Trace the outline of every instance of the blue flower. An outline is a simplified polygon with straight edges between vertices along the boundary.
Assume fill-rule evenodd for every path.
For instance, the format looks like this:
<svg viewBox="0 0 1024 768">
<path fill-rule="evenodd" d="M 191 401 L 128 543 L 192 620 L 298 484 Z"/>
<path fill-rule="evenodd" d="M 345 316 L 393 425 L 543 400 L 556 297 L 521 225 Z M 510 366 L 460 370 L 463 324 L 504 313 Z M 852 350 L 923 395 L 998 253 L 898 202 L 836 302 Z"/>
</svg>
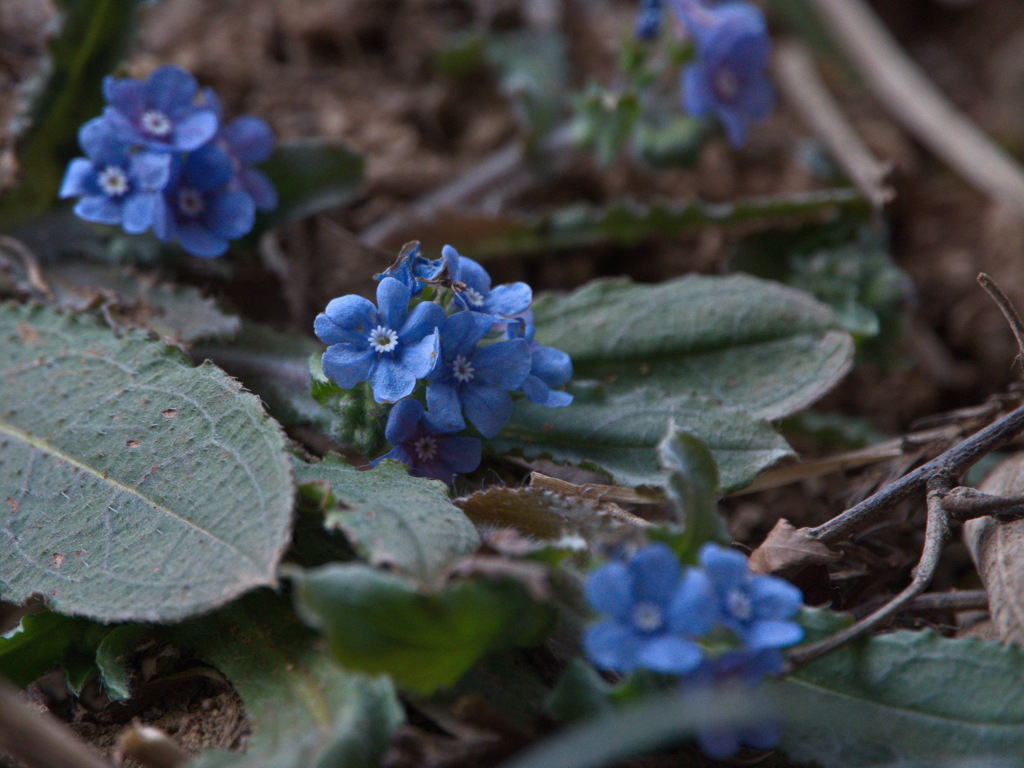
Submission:
<svg viewBox="0 0 1024 768">
<path fill-rule="evenodd" d="M 59 193 L 60 198 L 80 197 L 74 208 L 76 215 L 88 221 L 106 224 L 120 224 L 128 232 L 134 234 L 144 232 L 152 224 L 155 208 L 159 200 L 158 190 L 166 184 L 170 174 L 170 156 L 143 151 L 133 152 L 116 136 L 108 123 L 100 117 L 83 124 L 79 132 L 79 142 L 88 159 L 76 157 L 68 166 Z"/>
<path fill-rule="evenodd" d="M 314 327 L 316 334 L 328 347 L 322 358 L 323 372 L 343 389 L 350 389 L 362 381 L 369 379 L 376 402 L 394 402 L 408 396 L 415 387 L 417 380 L 426 376 L 436 365 L 440 351 L 437 329 L 444 319 L 444 309 L 432 302 L 421 302 L 410 312 L 408 307 L 411 296 L 410 288 L 395 278 L 384 278 L 377 287 L 377 306 L 363 297 L 350 295 L 332 300 L 324 312 L 316 317 Z"/>
<path fill-rule="evenodd" d="M 178 241 L 187 252 L 200 257 L 216 257 L 226 252 L 229 240 L 238 238 L 250 231 L 254 223 L 255 207 L 252 199 L 246 192 L 228 187 L 233 175 L 232 163 L 226 152 L 215 145 L 209 145 L 188 154 L 183 161 L 175 156 L 171 179 L 163 191 L 163 203 L 156 208 L 153 225 L 154 232 L 160 240 L 167 242 Z"/>
<path fill-rule="evenodd" d="M 511 416 L 512 402 L 509 391 L 517 389 L 530 372 L 531 354 L 525 340 L 500 341 L 484 346 L 477 346 L 494 325 L 492 316 L 475 312 L 461 312 L 446 318 L 440 330 L 441 361 L 430 375 L 426 395 L 429 409 L 443 419 L 464 428 L 462 412 L 484 437 L 495 437 Z"/>
<path fill-rule="evenodd" d="M 172 151 L 189 151 L 197 149 L 212 139 L 218 130 L 218 117 L 209 104 L 197 100 L 199 89 L 196 80 L 187 72 L 177 66 L 164 66 L 157 69 L 144 81 L 106 77 L 103 83 L 103 93 L 109 105 L 104 111 L 104 117 L 123 140 L 155 150 Z"/>
<path fill-rule="evenodd" d="M 689 113 L 697 117 L 715 114 L 723 124 L 729 141 L 735 146 L 741 146 L 747 137 L 748 121 L 765 117 L 771 110 L 774 98 L 772 86 L 767 78 L 766 71 L 770 50 L 770 42 L 763 16 L 757 8 L 745 2 L 730 2 L 709 9 L 692 0 L 682 0 L 675 5 L 694 37 L 697 48 L 697 61 L 683 70 L 682 77 L 683 104 Z"/>
<path fill-rule="evenodd" d="M 416 240 L 404 245 L 395 263 L 382 273 L 374 274 L 374 279 L 379 281 L 387 277 L 392 277 L 399 280 L 409 287 L 413 296 L 419 295 L 423 288 L 423 280 L 429 281 L 437 277 L 445 265 L 443 259 L 431 260 L 419 255 L 420 243 Z"/>
<path fill-rule="evenodd" d="M 705 544 L 698 554 L 719 606 L 719 622 L 736 636 L 747 650 L 754 651 L 787 647 L 801 641 L 804 635 L 802 626 L 791 620 L 802 608 L 802 595 L 799 589 L 778 577 L 750 574 L 747 558 L 740 553 L 712 544 Z"/>
<path fill-rule="evenodd" d="M 451 279 L 461 285 L 454 290 L 454 304 L 460 310 L 470 310 L 492 315 L 496 318 L 509 318 L 524 312 L 529 306 L 532 300 L 532 291 L 529 286 L 521 282 L 503 285 L 491 289 L 491 278 L 484 268 L 474 260 L 461 256 L 451 245 L 445 245 L 442 251 L 442 256 L 448 267 Z"/>
<path fill-rule="evenodd" d="M 277 207 L 278 199 L 276 190 L 269 178 L 261 171 L 250 165 L 266 161 L 271 155 L 274 147 L 273 133 L 267 123 L 258 117 L 247 114 L 234 119 L 219 131 L 215 139 L 227 153 L 232 162 L 234 178 L 231 184 L 250 194 L 258 211 L 270 211 Z M 220 124 L 222 120 L 222 107 L 219 99 L 211 88 L 204 89 L 205 102 L 214 112 Z"/>
<path fill-rule="evenodd" d="M 655 543 L 640 549 L 627 563 L 611 562 L 595 570 L 588 578 L 585 591 L 591 606 L 610 618 L 589 627 L 583 637 L 584 652 L 597 667 L 627 674 L 638 667 L 669 674 L 685 674 L 697 668 L 703 660 L 702 649 L 690 638 L 702 636 L 715 624 L 717 616 L 716 604 L 706 577 L 697 569 L 687 569 L 684 575 L 675 554 L 666 545 Z"/>
<path fill-rule="evenodd" d="M 541 345 L 534 340 L 535 328 L 532 321 L 532 312 L 526 311 L 514 322 L 510 322 L 507 326 L 506 335 L 510 338 L 523 338 L 528 344 L 531 354 L 531 366 L 529 374 L 519 387 L 528 400 L 546 407 L 563 407 L 569 405 L 573 399 L 572 394 L 556 389 L 567 384 L 572 376 L 572 364 L 570 356 L 562 350 Z"/>
<path fill-rule="evenodd" d="M 635 35 L 639 40 L 648 41 L 654 39 L 660 30 L 664 0 L 641 0 L 640 7 L 635 22 Z"/>
<path fill-rule="evenodd" d="M 443 422 L 424 410 L 418 401 L 410 398 L 400 401 L 392 408 L 385 431 L 386 439 L 395 447 L 388 453 L 371 462 L 374 466 L 383 459 L 392 459 L 406 463 L 413 475 L 438 479 L 450 485 L 454 480 L 455 474 L 470 472 L 478 467 L 481 459 L 481 442 L 473 438 L 454 436 L 452 425 Z"/>
</svg>

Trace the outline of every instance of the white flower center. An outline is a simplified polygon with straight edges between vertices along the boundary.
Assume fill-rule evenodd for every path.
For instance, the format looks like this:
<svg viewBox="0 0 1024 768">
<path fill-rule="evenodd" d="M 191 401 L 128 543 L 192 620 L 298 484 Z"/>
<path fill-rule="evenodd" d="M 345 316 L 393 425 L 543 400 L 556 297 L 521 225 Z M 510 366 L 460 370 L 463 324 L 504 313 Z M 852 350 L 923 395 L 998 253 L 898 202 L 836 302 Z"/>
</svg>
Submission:
<svg viewBox="0 0 1024 768">
<path fill-rule="evenodd" d="M 453 377 L 461 383 L 465 383 L 473 379 L 475 370 L 471 363 L 463 355 L 457 355 L 452 364 Z"/>
<path fill-rule="evenodd" d="M 98 183 L 103 192 L 108 196 L 113 197 L 119 197 L 127 193 L 129 188 L 128 179 L 126 174 L 122 168 L 114 165 L 107 165 L 98 175 Z"/>
<path fill-rule="evenodd" d="M 394 350 L 398 344 L 398 334 L 393 330 L 382 325 L 378 325 L 373 329 L 368 338 L 368 342 L 371 348 L 379 353 L 390 352 Z"/>
<path fill-rule="evenodd" d="M 738 78 L 734 72 L 725 68 L 721 68 L 715 73 L 714 80 L 714 88 L 718 96 L 725 101 L 732 101 L 738 94 L 740 87 L 740 83 Z"/>
<path fill-rule="evenodd" d="M 656 605 L 648 601 L 641 601 L 634 607 L 633 616 L 633 621 L 636 627 L 642 631 L 651 632 L 661 629 L 663 622 L 662 610 Z"/>
<path fill-rule="evenodd" d="M 414 443 L 414 449 L 419 460 L 424 461 L 432 460 L 437 454 L 438 450 L 436 437 L 427 435 L 420 438 Z"/>
<path fill-rule="evenodd" d="M 749 596 L 742 590 L 737 588 L 730 591 L 726 596 L 725 602 L 727 610 L 737 619 L 741 621 L 746 621 L 750 619 L 752 615 L 752 603 Z"/>
<path fill-rule="evenodd" d="M 172 124 L 169 118 L 162 112 L 158 110 L 148 110 L 141 116 L 141 124 L 145 131 L 151 135 L 158 137 L 165 137 L 172 131 Z"/>
<path fill-rule="evenodd" d="M 484 303 L 484 298 L 482 294 L 474 289 L 467 286 L 463 292 L 464 299 L 471 305 L 475 307 L 481 307 Z"/>
<path fill-rule="evenodd" d="M 178 193 L 178 206 L 180 211 L 184 214 L 190 216 L 195 216 L 202 212 L 204 208 L 204 201 L 201 193 L 196 190 L 189 188 L 181 188 Z"/>
</svg>

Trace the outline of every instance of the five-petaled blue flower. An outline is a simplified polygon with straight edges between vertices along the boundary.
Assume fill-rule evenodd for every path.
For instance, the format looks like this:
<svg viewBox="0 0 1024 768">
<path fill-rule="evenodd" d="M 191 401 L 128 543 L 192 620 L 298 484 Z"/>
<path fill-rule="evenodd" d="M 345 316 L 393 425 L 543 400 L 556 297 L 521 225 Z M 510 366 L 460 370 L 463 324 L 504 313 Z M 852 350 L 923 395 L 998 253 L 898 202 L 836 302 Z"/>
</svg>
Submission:
<svg viewBox="0 0 1024 768">
<path fill-rule="evenodd" d="M 230 185 L 233 175 L 232 161 L 224 150 L 215 145 L 209 145 L 188 154 L 184 160 L 177 159 L 172 169 L 172 175 L 162 194 L 163 204 L 157 207 L 153 223 L 153 231 L 160 240 L 168 242 L 178 241 L 187 252 L 200 257 L 215 257 L 227 252 L 228 241 L 242 236 L 252 228 L 255 215 L 255 206 L 251 195 Z"/>
<path fill-rule="evenodd" d="M 427 376 L 437 363 L 440 350 L 437 328 L 444 319 L 444 310 L 436 303 L 423 301 L 408 311 L 411 290 L 398 279 L 387 277 L 379 283 L 377 291 L 377 307 L 363 297 L 350 295 L 332 300 L 324 312 L 316 317 L 314 327 L 315 333 L 328 347 L 321 358 L 324 374 L 343 389 L 350 389 L 363 380 L 370 380 L 374 398 L 378 402 L 395 402 L 411 394 L 418 380 Z"/>
<path fill-rule="evenodd" d="M 491 315 L 496 318 L 510 318 L 527 310 L 532 300 L 532 290 L 527 284 L 520 282 L 500 285 L 491 289 L 491 277 L 482 266 L 472 259 L 462 256 L 451 245 L 445 245 L 442 250 L 442 256 L 448 267 L 450 278 L 458 285 L 454 290 L 453 304 L 460 310 L 470 310 Z"/>
<path fill-rule="evenodd" d="M 122 225 L 125 231 L 134 234 L 143 232 L 151 226 L 159 197 L 158 191 L 167 183 L 170 173 L 170 155 L 143 151 L 132 153 L 114 134 L 109 124 L 100 117 L 86 123 L 79 131 L 79 142 L 88 159 L 76 157 L 68 166 L 59 193 L 60 198 L 80 197 L 74 208 L 76 214 L 83 219 L 97 223 Z"/>
<path fill-rule="evenodd" d="M 531 311 L 526 311 L 523 315 L 507 325 L 506 334 L 509 338 L 522 338 L 527 342 L 531 353 L 531 365 L 529 374 L 520 385 L 520 389 L 528 400 L 546 407 L 565 407 L 573 401 L 573 395 L 558 389 L 568 383 L 572 376 L 572 365 L 570 356 L 563 351 L 552 347 L 544 346 L 534 340 L 535 330 Z"/>
<path fill-rule="evenodd" d="M 484 346 L 477 346 L 494 325 L 492 316 L 475 312 L 460 312 L 445 319 L 440 331 L 441 361 L 430 375 L 426 395 L 429 410 L 440 418 L 458 426 L 455 432 L 465 427 L 462 412 L 484 437 L 495 437 L 511 416 L 512 402 L 509 392 L 518 388 L 530 372 L 531 354 L 526 342 L 520 339 L 495 342 Z"/>
<path fill-rule="evenodd" d="M 666 545 L 655 543 L 642 548 L 626 564 L 611 561 L 592 572 L 587 581 L 585 591 L 592 608 L 610 617 L 589 627 L 583 637 L 584 650 L 591 661 L 600 668 L 623 673 L 642 668 L 664 673 L 682 675 L 696 669 L 703 659 L 703 652 L 693 639 L 707 633 L 715 623 L 717 611 L 705 577 L 696 569 L 688 569 L 684 574 L 674 553 Z"/>
<path fill-rule="evenodd" d="M 735 146 L 741 146 L 746 139 L 749 121 L 766 117 L 773 105 L 773 90 L 766 73 L 771 46 L 764 18 L 759 9 L 747 2 L 730 2 L 708 9 L 697 0 L 676 0 L 675 6 L 681 18 L 694 36 L 697 50 L 697 60 L 683 70 L 682 77 L 683 104 L 689 113 L 698 117 L 715 114 L 723 124 L 729 141 Z"/>
<path fill-rule="evenodd" d="M 802 627 L 792 619 L 802 608 L 802 595 L 799 589 L 776 577 L 752 574 L 749 570 L 747 558 L 740 553 L 709 543 L 701 548 L 698 557 L 717 600 L 719 612 L 719 622 L 733 633 L 748 650 L 776 649 L 789 646 L 801 641 L 804 633 Z"/>
<path fill-rule="evenodd" d="M 199 87 L 194 77 L 179 67 L 168 65 L 157 69 L 145 80 L 104 78 L 103 90 L 107 103 L 103 117 L 125 142 L 163 151 L 189 151 L 197 149 L 212 139 L 217 132 L 218 118 L 210 104 L 199 98 Z"/>
<path fill-rule="evenodd" d="M 479 465 L 481 458 L 481 442 L 474 438 L 456 436 L 452 433 L 458 429 L 423 410 L 422 405 L 416 400 L 410 398 L 399 401 L 391 410 L 385 432 L 386 438 L 394 447 L 390 452 L 372 462 L 374 466 L 383 459 L 393 459 L 406 463 L 413 475 L 438 479 L 450 485 L 454 480 L 454 474 L 471 472 Z"/>
</svg>

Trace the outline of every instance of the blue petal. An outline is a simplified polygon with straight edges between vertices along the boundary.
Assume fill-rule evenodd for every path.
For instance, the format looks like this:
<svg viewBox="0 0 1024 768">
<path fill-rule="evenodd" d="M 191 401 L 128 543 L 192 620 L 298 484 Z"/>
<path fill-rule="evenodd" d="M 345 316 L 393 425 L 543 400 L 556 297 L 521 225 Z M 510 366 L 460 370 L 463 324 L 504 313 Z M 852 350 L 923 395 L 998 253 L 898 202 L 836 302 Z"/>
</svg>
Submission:
<svg viewBox="0 0 1024 768">
<path fill-rule="evenodd" d="M 434 369 L 440 358 L 440 346 L 438 334 L 435 330 L 432 334 L 411 345 L 399 348 L 402 367 L 406 369 L 414 379 L 426 378 Z"/>
<path fill-rule="evenodd" d="M 718 602 L 707 576 L 697 569 L 688 568 L 683 576 L 676 591 L 668 605 L 666 613 L 666 621 L 672 631 L 699 637 L 709 631 L 719 620 Z"/>
<path fill-rule="evenodd" d="M 165 65 L 154 70 L 143 84 L 144 91 L 147 103 L 169 115 L 190 106 L 198 93 L 198 85 L 194 77 L 182 68 L 172 65 Z"/>
<path fill-rule="evenodd" d="M 397 332 L 403 327 L 408 311 L 408 306 L 411 296 L 410 288 L 395 278 L 384 278 L 378 285 L 376 295 L 377 300 L 378 314 L 381 324 Z"/>
<path fill-rule="evenodd" d="M 145 151 L 140 151 L 131 156 L 131 175 L 137 182 L 140 188 L 147 191 L 157 191 L 163 189 L 167 184 L 170 178 L 171 155 L 165 153 L 161 154 Z"/>
<path fill-rule="evenodd" d="M 520 313 L 527 309 L 532 301 L 532 290 L 527 284 L 520 282 L 499 285 L 487 294 L 484 305 L 484 311 L 502 317 L 511 317 Z"/>
<path fill-rule="evenodd" d="M 183 151 L 190 151 L 198 149 L 208 142 L 217 133 L 218 121 L 214 113 L 209 110 L 199 110 L 184 117 L 175 123 L 173 130 L 173 143 L 175 147 Z"/>
<path fill-rule="evenodd" d="M 406 345 L 416 342 L 437 330 L 442 324 L 445 318 L 444 309 L 434 302 L 421 302 L 414 307 L 405 320 L 403 325 L 397 328 L 400 342 Z"/>
<path fill-rule="evenodd" d="M 222 255 L 227 251 L 228 245 L 227 239 L 219 235 L 202 225 L 194 223 L 179 223 L 177 230 L 177 238 L 182 248 L 192 255 L 205 258 L 212 258 Z"/>
<path fill-rule="evenodd" d="M 804 631 L 801 626 L 793 622 L 768 620 L 754 622 L 745 632 L 743 639 L 749 649 L 782 648 L 800 643 L 804 636 Z"/>
<path fill-rule="evenodd" d="M 137 118 L 146 110 L 144 87 L 142 83 L 131 79 L 116 79 L 108 75 L 103 82 L 103 91 L 105 99 L 112 109 L 129 118 Z"/>
<path fill-rule="evenodd" d="M 273 132 L 265 121 L 258 117 L 250 115 L 244 115 L 236 118 L 229 123 L 224 130 L 224 136 L 228 143 L 232 154 L 241 161 L 247 163 L 257 163 L 262 162 L 271 156 L 274 144 Z"/>
<path fill-rule="evenodd" d="M 376 360 L 376 354 L 368 349 L 355 349 L 343 344 L 339 344 L 329 347 L 322 355 L 322 368 L 325 375 L 343 389 L 350 389 L 368 378 L 371 367 Z"/>
<path fill-rule="evenodd" d="M 97 164 L 106 164 L 123 165 L 128 158 L 128 147 L 114 126 L 110 121 L 100 117 L 88 121 L 80 129 L 78 135 L 79 143 L 86 155 Z"/>
<path fill-rule="evenodd" d="M 407 399 L 396 403 L 391 410 L 385 430 L 385 436 L 388 442 L 396 446 L 405 442 L 415 434 L 424 416 L 423 408 L 417 400 Z"/>
<path fill-rule="evenodd" d="M 448 383 L 438 381 L 428 385 L 426 391 L 428 409 L 439 425 L 443 425 L 447 427 L 446 431 L 457 432 L 465 428 L 465 421 L 462 415 L 462 407 L 457 388 Z"/>
<path fill-rule="evenodd" d="M 623 623 L 631 621 L 631 616 L 635 602 L 632 589 L 633 583 L 632 577 L 624 564 L 617 562 L 610 562 L 591 572 L 585 584 L 585 594 L 590 604 L 597 612 L 609 615 Z"/>
<path fill-rule="evenodd" d="M 655 543 L 647 546 L 637 552 L 627 566 L 633 578 L 635 595 L 638 600 L 650 601 L 660 606 L 667 606 L 674 595 L 678 586 L 681 568 L 678 558 L 667 545 Z"/>
<path fill-rule="evenodd" d="M 493 438 L 498 434 L 508 421 L 512 412 L 512 401 L 508 393 L 503 388 L 481 385 L 464 387 L 462 395 L 463 404 L 467 418 L 485 438 Z"/>
<path fill-rule="evenodd" d="M 595 666 L 625 674 L 635 669 L 637 665 L 636 658 L 641 642 L 639 638 L 627 628 L 613 622 L 601 622 L 587 628 L 583 635 L 582 642 L 585 654 Z"/>
<path fill-rule="evenodd" d="M 247 193 L 240 191 L 233 191 L 216 195 L 210 202 L 210 217 L 214 224 L 215 231 L 220 235 L 229 239 L 236 239 L 248 233 L 253 227 L 255 216 L 255 206 L 253 200 Z"/>
<path fill-rule="evenodd" d="M 238 171 L 238 178 L 244 189 L 253 199 L 257 209 L 264 212 L 274 210 L 278 204 L 278 197 L 276 189 L 268 177 L 261 170 L 250 168 L 243 168 Z"/>
<path fill-rule="evenodd" d="M 482 455 L 482 446 L 480 441 L 474 438 L 453 436 L 445 438 L 440 438 L 438 444 L 438 456 L 454 473 L 463 474 L 473 471 L 479 466 Z"/>
<path fill-rule="evenodd" d="M 770 576 L 753 576 L 749 585 L 749 592 L 753 605 L 753 615 L 757 620 L 770 619 L 787 619 L 793 617 L 802 608 L 803 596 L 799 589 L 783 579 Z"/>
<path fill-rule="evenodd" d="M 738 732 L 734 730 L 724 729 L 709 730 L 699 731 L 696 740 L 702 752 L 713 759 L 721 761 L 734 756 L 741 747 Z"/>
<path fill-rule="evenodd" d="M 159 204 L 157 193 L 144 192 L 128 195 L 125 199 L 123 205 L 123 218 L 122 225 L 124 230 L 130 234 L 140 234 L 146 231 L 152 223 L 155 207 Z"/>
<path fill-rule="evenodd" d="M 167 242 L 173 241 L 177 233 L 177 225 L 171 205 L 167 202 L 166 195 L 160 195 L 155 205 L 153 213 L 153 230 L 156 237 L 162 241 Z"/>
<path fill-rule="evenodd" d="M 539 378 L 550 387 L 559 387 L 565 385 L 571 379 L 573 370 L 570 356 L 562 350 L 551 347 L 537 345 L 532 348 L 532 359 L 531 374 Z"/>
<path fill-rule="evenodd" d="M 375 401 L 379 403 L 398 401 L 412 393 L 417 381 L 417 376 L 398 361 L 386 354 L 379 356 L 375 366 L 373 366 L 369 377 Z"/>
<path fill-rule="evenodd" d="M 748 118 L 740 109 L 731 107 L 721 106 L 717 113 L 719 119 L 724 127 L 728 140 L 733 147 L 739 147 L 744 144 L 747 136 L 748 128 Z"/>
<path fill-rule="evenodd" d="M 74 208 L 75 214 L 84 220 L 97 223 L 117 225 L 122 221 L 122 209 L 120 204 L 114 202 L 105 196 L 87 196 L 78 201 Z"/>
<path fill-rule="evenodd" d="M 95 169 L 92 162 L 84 158 L 76 158 L 71 161 L 66 170 L 59 192 L 59 197 L 64 198 L 82 195 L 89 193 L 95 193 L 98 189 L 95 183 Z"/>
<path fill-rule="evenodd" d="M 449 362 L 459 355 L 469 358 L 474 351 L 478 343 L 490 330 L 494 319 L 487 315 L 471 311 L 459 313 L 446 318 L 441 328 L 441 340 L 444 359 Z"/>
<path fill-rule="evenodd" d="M 412 458 L 404 446 L 400 445 L 396 445 L 392 450 L 385 454 L 370 461 L 371 466 L 375 467 L 383 460 L 388 459 L 401 462 L 409 468 L 412 464 Z"/>
<path fill-rule="evenodd" d="M 715 589 L 719 594 L 723 594 L 736 587 L 742 585 L 746 582 L 748 574 L 748 562 L 746 557 L 739 553 L 709 542 L 701 547 L 698 555 L 698 559 L 705 569 Z"/>
<path fill-rule="evenodd" d="M 710 114 L 716 107 L 716 102 L 709 82 L 706 69 L 700 62 L 684 68 L 682 75 L 682 94 L 683 106 L 687 113 L 694 117 L 701 117 Z"/>
<path fill-rule="evenodd" d="M 759 119 L 768 115 L 771 111 L 774 104 L 774 93 L 771 83 L 763 76 L 746 83 L 738 96 L 737 107 L 747 114 L 752 119 Z"/>
<path fill-rule="evenodd" d="M 368 299 L 355 295 L 348 295 L 331 300 L 328 304 L 324 313 L 327 319 L 342 331 L 353 335 L 343 339 L 357 345 L 366 344 L 369 334 L 377 323 L 375 306 Z M 317 335 L 327 344 L 340 343 L 337 341 L 330 341 L 317 331 Z"/>
<path fill-rule="evenodd" d="M 507 390 L 516 390 L 531 371 L 531 353 L 525 340 L 510 340 L 495 343 L 478 349 L 471 359 L 475 370 L 473 381 Z M 464 316 L 469 313 L 462 313 L 452 318 Z"/>
<path fill-rule="evenodd" d="M 760 750 L 767 750 L 775 748 L 781 740 L 782 733 L 780 724 L 776 722 L 770 722 L 751 727 L 740 728 L 737 732 L 741 742 L 749 747 Z"/>
<path fill-rule="evenodd" d="M 696 668 L 703 659 L 703 653 L 695 643 L 676 636 L 668 635 L 661 635 L 645 641 L 638 651 L 636 659 L 639 665 L 650 670 L 667 674 L 682 675 L 687 673 Z"/>
<path fill-rule="evenodd" d="M 221 148 L 215 145 L 209 145 L 189 154 L 182 171 L 183 183 L 192 188 L 203 191 L 212 191 L 222 187 L 233 177 L 233 166 L 229 155 Z"/>
</svg>

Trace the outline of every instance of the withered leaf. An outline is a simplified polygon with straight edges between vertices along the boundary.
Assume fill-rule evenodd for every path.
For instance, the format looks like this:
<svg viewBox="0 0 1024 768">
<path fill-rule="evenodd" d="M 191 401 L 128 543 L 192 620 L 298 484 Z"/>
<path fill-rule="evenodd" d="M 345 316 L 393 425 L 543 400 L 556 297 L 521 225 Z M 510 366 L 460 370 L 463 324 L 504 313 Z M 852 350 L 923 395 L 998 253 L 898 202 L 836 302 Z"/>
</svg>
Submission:
<svg viewBox="0 0 1024 768">
<path fill-rule="evenodd" d="M 825 544 L 811 536 L 807 528 L 796 529 L 787 519 L 780 519 L 761 545 L 752 553 L 749 560 L 751 570 L 757 573 L 765 574 L 776 573 L 789 568 L 837 561 L 842 557 L 841 553 L 829 549 Z"/>
</svg>

